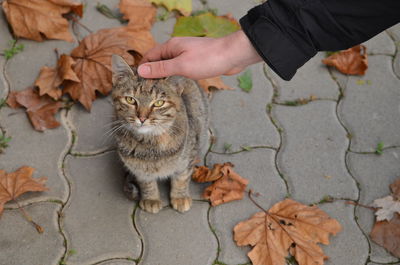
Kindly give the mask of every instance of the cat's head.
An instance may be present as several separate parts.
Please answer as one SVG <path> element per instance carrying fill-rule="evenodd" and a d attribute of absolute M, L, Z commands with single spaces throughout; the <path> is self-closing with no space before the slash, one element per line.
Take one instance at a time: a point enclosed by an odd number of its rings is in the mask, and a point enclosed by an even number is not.
<path fill-rule="evenodd" d="M 112 55 L 112 77 L 113 87 L 112 96 L 118 121 L 128 130 L 132 130 L 140 134 L 148 134 L 157 135 L 161 134 L 171 127 L 179 114 L 183 104 L 181 96 L 182 89 L 178 84 L 167 78 L 159 79 L 144 79 L 138 75 L 136 68 L 129 66 L 119 55 Z"/>

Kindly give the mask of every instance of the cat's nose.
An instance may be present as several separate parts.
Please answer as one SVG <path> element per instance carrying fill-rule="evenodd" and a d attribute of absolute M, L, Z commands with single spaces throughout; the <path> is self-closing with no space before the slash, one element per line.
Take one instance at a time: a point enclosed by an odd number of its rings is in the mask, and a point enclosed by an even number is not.
<path fill-rule="evenodd" d="M 139 121 L 140 120 L 142 124 L 146 121 L 147 118 L 145 117 L 139 117 Z"/>

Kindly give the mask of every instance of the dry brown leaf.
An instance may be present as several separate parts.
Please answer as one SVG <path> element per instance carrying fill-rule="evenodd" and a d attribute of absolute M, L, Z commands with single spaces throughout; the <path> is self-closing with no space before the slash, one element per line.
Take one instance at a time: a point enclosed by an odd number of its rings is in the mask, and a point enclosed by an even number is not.
<path fill-rule="evenodd" d="M 400 201 L 396 200 L 391 196 L 390 195 L 388 196 L 374 200 L 373 204 L 379 208 L 375 213 L 377 220 L 377 221 L 381 221 L 385 220 L 390 221 L 393 217 L 393 216 L 396 212 L 400 215 Z"/>
<path fill-rule="evenodd" d="M 59 39 L 73 42 L 74 38 L 69 31 L 69 25 L 67 20 L 62 15 L 73 12 L 82 17 L 83 9 L 83 4 L 74 2 L 67 0 L 5 0 L 2 5 L 8 21 L 13 29 L 15 36 L 29 39 L 37 41 L 44 41 L 44 36 L 49 39 Z"/>
<path fill-rule="evenodd" d="M 73 82 L 65 82 L 64 93 L 68 93 L 75 100 L 79 101 L 87 110 L 91 109 L 92 102 L 95 100 L 97 91 L 106 96 L 112 89 L 111 76 L 111 54 L 117 54 L 124 58 L 128 64 L 133 65 L 134 61 L 133 56 L 127 51 L 133 50 L 143 55 L 149 49 L 153 47 L 155 43 L 150 32 L 146 30 L 138 30 L 128 27 L 118 27 L 120 28 L 103 29 L 84 38 L 80 43 L 80 45 L 71 52 L 71 56 L 75 59 L 76 63 L 73 67 L 74 71 L 79 79 L 81 83 Z"/>
<path fill-rule="evenodd" d="M 235 89 L 225 84 L 222 80 L 220 76 L 216 77 L 206 79 L 202 79 L 197 81 L 199 85 L 199 86 L 203 88 L 205 92 L 210 93 L 212 89 L 223 90 L 230 90 Z"/>
<path fill-rule="evenodd" d="M 8 174 L 5 170 L 0 170 L 0 215 L 2 214 L 4 207 L 5 203 L 11 200 L 15 200 L 20 195 L 29 191 L 45 191 L 49 189 L 44 186 L 47 179 L 43 177 L 39 178 L 32 178 L 34 168 L 24 166 L 13 172 Z"/>
<path fill-rule="evenodd" d="M 123 19 L 129 20 L 128 26 L 138 29 L 150 30 L 155 20 L 156 13 L 156 9 L 149 1 L 145 0 L 121 0 L 119 6 L 121 13 L 124 14 Z"/>
<path fill-rule="evenodd" d="M 42 68 L 38 78 L 37 78 L 35 82 L 35 86 L 39 87 L 39 93 L 41 97 L 46 94 L 53 98 L 54 100 L 58 100 L 62 95 L 62 91 L 59 86 L 65 81 L 63 80 L 68 80 L 76 82 L 80 82 L 79 78 L 77 77 L 75 73 L 72 69 L 72 67 L 75 62 L 72 57 L 67 55 L 63 54 L 58 61 L 56 69 L 45 66 Z"/>
<path fill-rule="evenodd" d="M 299 265 L 322 265 L 327 258 L 320 247 L 317 243 L 329 244 L 329 238 L 330 234 L 334 235 L 341 230 L 341 226 L 336 220 L 331 218 L 324 212 L 315 206 L 307 206 L 290 199 L 286 199 L 274 205 L 271 209 L 266 212 L 259 212 L 249 219 L 238 223 L 234 228 L 234 239 L 238 246 L 250 245 L 254 247 L 248 254 L 249 257 L 254 265 L 285 265 L 285 258 L 290 254 L 295 257 Z"/>
<path fill-rule="evenodd" d="M 222 174 L 222 177 L 218 178 L 215 182 L 204 190 L 203 195 L 204 198 L 210 200 L 212 206 L 216 206 L 225 203 L 235 200 L 241 200 L 244 196 L 244 192 L 248 184 L 248 180 L 243 178 L 235 172 L 234 172 L 232 168 L 232 164 L 225 163 L 223 167 L 221 167 L 219 174 Z"/>
<path fill-rule="evenodd" d="M 400 201 L 400 178 L 399 178 L 390 185 L 390 190 L 391 188 L 392 195 L 394 199 Z"/>
<path fill-rule="evenodd" d="M 211 170 L 207 167 L 206 166 L 202 166 L 196 167 L 196 168 L 192 175 L 192 179 L 196 182 L 200 183 L 209 182 L 217 180 L 223 176 L 223 173 L 221 172 L 224 167 L 234 167 L 232 166 L 234 165 L 229 162 L 222 164 L 214 164 L 213 168 Z"/>
<path fill-rule="evenodd" d="M 391 254 L 399 258 L 400 258 L 400 216 L 397 212 L 394 217 L 390 221 L 384 220 L 386 221 L 380 221 L 376 222 L 370 234 L 371 239 L 376 243 L 381 246 L 388 250 Z"/>
<path fill-rule="evenodd" d="M 24 90 L 20 91 L 15 91 L 11 92 L 7 102 L 10 106 L 14 104 L 13 99 L 17 105 L 25 107 L 29 118 L 32 124 L 36 130 L 40 131 L 44 131 L 44 130 L 58 127 L 60 124 L 55 118 L 54 116 L 63 105 L 61 102 L 57 102 L 53 100 L 47 96 L 39 96 L 39 94 L 36 90 L 31 87 L 29 87 Z"/>
<path fill-rule="evenodd" d="M 362 45 L 358 45 L 351 48 L 334 54 L 322 60 L 323 63 L 327 65 L 336 67 L 339 71 L 345 74 L 354 75 L 364 75 L 368 67 L 368 63 L 366 51 L 366 47 Z"/>

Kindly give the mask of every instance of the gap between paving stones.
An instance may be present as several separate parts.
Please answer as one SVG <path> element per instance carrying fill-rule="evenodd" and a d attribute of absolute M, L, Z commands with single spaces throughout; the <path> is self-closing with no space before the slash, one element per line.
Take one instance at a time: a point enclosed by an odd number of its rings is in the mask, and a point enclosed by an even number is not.
<path fill-rule="evenodd" d="M 395 60 L 397 56 L 400 56 L 400 53 L 399 48 L 400 44 L 397 43 L 400 41 L 400 40 L 396 40 L 396 38 L 392 32 L 388 30 L 386 30 L 386 32 L 389 37 L 393 42 L 395 47 L 395 51 L 394 55 L 390 55 L 392 56 L 392 69 L 395 76 L 399 79 L 400 79 L 400 75 L 395 70 Z"/>

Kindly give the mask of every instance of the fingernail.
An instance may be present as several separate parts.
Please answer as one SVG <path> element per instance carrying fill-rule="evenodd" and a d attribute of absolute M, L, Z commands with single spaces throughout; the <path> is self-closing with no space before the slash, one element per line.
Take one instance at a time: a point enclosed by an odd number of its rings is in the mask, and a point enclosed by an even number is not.
<path fill-rule="evenodd" d="M 148 65 L 140 65 L 138 69 L 139 75 L 143 76 L 150 75 L 151 73 L 151 67 Z"/>

